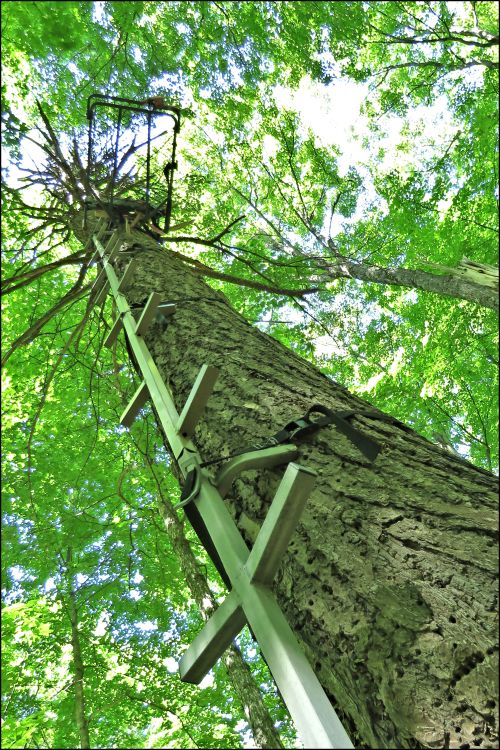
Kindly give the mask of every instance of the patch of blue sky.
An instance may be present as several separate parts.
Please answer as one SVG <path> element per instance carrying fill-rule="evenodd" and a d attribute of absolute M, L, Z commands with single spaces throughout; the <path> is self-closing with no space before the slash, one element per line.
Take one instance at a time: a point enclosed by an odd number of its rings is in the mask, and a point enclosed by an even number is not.
<path fill-rule="evenodd" d="M 130 51 L 134 59 L 137 63 L 141 63 L 143 61 L 144 57 L 144 56 L 140 48 L 134 45 L 130 49 Z"/>
<path fill-rule="evenodd" d="M 191 33 L 191 28 L 187 25 L 181 22 L 175 24 L 175 27 L 178 32 L 186 36 L 190 36 L 192 32 Z"/>
<path fill-rule="evenodd" d="M 105 7 L 106 3 L 102 1 L 92 2 L 92 21 L 102 24 L 105 20 Z"/>
<path fill-rule="evenodd" d="M 152 632 L 158 630 L 158 626 L 157 622 L 149 620 L 145 620 L 143 621 L 135 622 L 134 627 L 142 632 Z"/>
<path fill-rule="evenodd" d="M 14 582 L 18 583 L 22 581 L 32 582 L 32 581 L 36 580 L 36 576 L 30 574 L 23 566 L 15 565 L 8 568 L 8 572 Z"/>

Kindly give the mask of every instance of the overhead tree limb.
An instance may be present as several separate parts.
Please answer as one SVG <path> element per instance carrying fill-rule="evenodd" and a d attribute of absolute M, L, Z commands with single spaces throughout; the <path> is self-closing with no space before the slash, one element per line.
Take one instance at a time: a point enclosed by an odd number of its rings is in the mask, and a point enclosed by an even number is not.
<path fill-rule="evenodd" d="M 84 296 L 90 289 L 92 284 L 81 287 L 80 279 L 70 290 L 66 295 L 65 295 L 31 326 L 13 342 L 1 360 L 1 367 L 5 366 L 7 362 L 12 355 L 18 348 L 31 342 L 40 332 L 43 327 L 58 313 L 66 307 L 69 303 L 77 300 Z"/>
<path fill-rule="evenodd" d="M 218 234 L 212 238 L 211 239 L 210 241 L 215 243 L 221 240 L 224 235 L 228 233 L 233 226 L 240 221 L 245 218 L 244 214 L 235 219 L 224 229 Z"/>
<path fill-rule="evenodd" d="M 252 288 L 270 293 L 286 296 L 296 297 L 300 297 L 317 292 L 319 288 L 315 287 L 301 289 L 294 289 L 275 287 L 277 286 L 263 284 L 249 279 L 240 278 L 230 274 L 216 271 L 212 269 L 196 259 L 190 258 L 176 251 L 169 251 L 185 262 L 194 267 L 195 272 L 202 276 L 218 279 L 236 285 Z"/>
<path fill-rule="evenodd" d="M 12 276 L 4 280 L 1 287 L 2 294 L 8 294 L 31 283 L 45 274 L 51 271 L 64 266 L 78 264 L 87 257 L 80 251 L 66 257 L 49 263 L 45 265 L 17 275 Z"/>

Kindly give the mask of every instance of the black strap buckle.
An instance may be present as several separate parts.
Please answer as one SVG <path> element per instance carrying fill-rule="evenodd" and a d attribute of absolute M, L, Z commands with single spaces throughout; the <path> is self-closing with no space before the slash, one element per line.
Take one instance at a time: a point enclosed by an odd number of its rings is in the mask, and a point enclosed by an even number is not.
<path fill-rule="evenodd" d="M 381 449 L 381 445 L 364 434 L 347 421 L 350 417 L 358 415 L 393 423 L 406 427 L 389 416 L 373 412 L 358 410 L 345 410 L 335 412 L 321 404 L 313 404 L 303 416 L 289 422 L 278 432 L 274 435 L 252 444 L 228 456 L 209 459 L 200 464 L 200 468 L 218 464 L 247 452 L 262 450 L 286 443 L 293 443 L 299 439 L 304 437 L 327 425 L 334 424 L 363 454 L 371 463 L 375 460 Z M 191 477 L 187 476 L 180 503 L 175 507 L 182 507 L 191 501 L 197 494 L 199 490 L 195 482 L 196 474 Z M 322 415 L 317 418 L 311 417 L 317 414 Z"/>
<path fill-rule="evenodd" d="M 374 461 L 381 449 L 379 444 L 366 436 L 346 420 L 358 413 L 353 410 L 347 410 L 336 412 L 320 404 L 313 404 L 304 416 L 287 424 L 282 432 L 276 436 L 286 433 L 286 439 L 291 441 L 309 434 L 322 427 L 333 424 L 358 448 L 369 461 Z M 376 413 L 364 412 L 358 412 L 369 416 L 377 417 Z M 313 420 L 311 415 L 317 414 L 323 415 Z"/>
<path fill-rule="evenodd" d="M 283 429 L 267 440 L 264 445 L 267 447 L 271 444 L 279 444 L 287 442 L 292 442 L 296 439 L 301 438 L 332 422 L 333 412 L 326 407 L 319 404 L 314 404 L 303 416 L 291 421 L 285 425 Z M 312 420 L 311 415 L 316 412 L 324 415 L 318 419 Z"/>
<path fill-rule="evenodd" d="M 290 440 L 292 442 L 296 439 L 303 437 L 318 429 L 321 425 L 310 420 L 306 414 L 305 416 L 290 422 L 286 425 L 283 431 L 287 433 L 286 440 Z"/>

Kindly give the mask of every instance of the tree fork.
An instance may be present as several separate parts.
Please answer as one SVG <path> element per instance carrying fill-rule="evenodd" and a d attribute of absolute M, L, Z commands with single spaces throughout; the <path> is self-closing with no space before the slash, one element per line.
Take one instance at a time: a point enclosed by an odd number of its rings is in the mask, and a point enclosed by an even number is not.
<path fill-rule="evenodd" d="M 493 475 L 447 453 L 416 433 L 394 424 L 359 416 L 353 424 L 383 447 L 373 465 L 332 425 L 301 442 L 299 462 L 319 473 L 318 479 L 280 568 L 275 587 L 278 600 L 323 686 L 358 747 L 395 748 L 477 745 L 495 747 L 498 725 L 495 681 L 498 667 L 497 615 L 497 479 Z M 220 292 L 213 290 L 172 254 L 137 230 L 123 238 L 139 247 L 137 269 L 126 295 L 129 303 L 140 303 L 154 290 L 177 307 L 165 326 L 153 323 L 144 339 L 180 411 L 202 364 L 213 364 L 221 369 L 219 380 L 193 436 L 203 459 L 227 456 L 279 429 L 318 402 L 334 410 L 367 411 L 373 408 L 268 336 L 249 325 Z M 240 476 L 226 502 L 242 534 L 250 545 L 262 523 L 283 471 L 269 470 Z M 76 228 L 75 233 L 85 243 L 92 228 L 90 217 L 87 231 Z M 125 261 L 117 260 L 117 275 L 124 273 Z"/>

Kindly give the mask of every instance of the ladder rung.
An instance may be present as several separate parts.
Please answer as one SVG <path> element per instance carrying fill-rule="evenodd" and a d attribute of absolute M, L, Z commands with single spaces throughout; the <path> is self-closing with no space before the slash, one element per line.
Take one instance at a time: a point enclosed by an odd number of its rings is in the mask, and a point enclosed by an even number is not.
<path fill-rule="evenodd" d="M 97 239 L 100 239 L 105 232 L 107 227 L 108 222 L 104 219 L 100 219 L 100 220 L 97 226 L 97 231 L 96 233 Z"/>
<path fill-rule="evenodd" d="M 135 259 L 132 259 L 128 265 L 118 285 L 117 292 L 123 292 L 129 285 L 133 275 L 137 267 L 137 263 Z"/>
<path fill-rule="evenodd" d="M 106 257 L 107 262 L 111 262 L 116 256 L 122 243 L 121 237 L 113 234 L 105 249 Z"/>
<path fill-rule="evenodd" d="M 110 252 L 119 238 L 117 236 L 116 232 L 114 231 L 109 238 L 107 243 L 105 247 L 105 251 L 106 253 Z"/>
<path fill-rule="evenodd" d="M 121 238 L 119 238 L 117 242 L 107 257 L 107 262 L 110 263 L 115 259 L 119 252 L 119 250 L 121 243 Z"/>
<path fill-rule="evenodd" d="M 100 247 L 97 247 L 96 251 L 94 255 L 102 262 L 103 258 L 103 252 L 102 252 Z"/>
<path fill-rule="evenodd" d="M 107 275 L 105 270 L 101 270 L 98 275 L 91 289 L 92 294 L 96 292 L 101 289 L 103 285 L 107 282 Z"/>
<path fill-rule="evenodd" d="M 245 625 L 246 619 L 241 607 L 241 603 L 236 592 L 232 591 L 211 617 L 188 649 L 183 655 L 179 664 L 180 677 L 182 681 L 194 684 L 198 684 L 213 666 Z"/>
<path fill-rule="evenodd" d="M 156 292 L 152 292 L 148 299 L 141 315 L 137 323 L 135 331 L 137 335 L 143 336 L 148 329 L 157 311 L 162 296 Z"/>
<path fill-rule="evenodd" d="M 122 327 L 123 327 L 123 321 L 120 315 L 115 321 L 111 329 L 104 342 L 104 346 L 110 348 L 116 340 Z"/>
<path fill-rule="evenodd" d="M 104 220 L 100 220 L 105 223 L 99 223 L 95 231 L 92 235 L 90 239 L 91 242 L 95 242 L 93 241 L 96 240 L 100 241 L 105 233 L 107 224 Z"/>
<path fill-rule="evenodd" d="M 89 239 L 89 243 L 94 243 L 95 246 L 95 240 L 99 241 L 103 238 L 103 234 L 105 234 L 106 224 L 105 221 L 104 224 L 98 224 L 96 230 Z M 95 256 L 101 256 L 100 250 L 96 248 Z M 103 221 L 105 220 L 100 220 Z"/>
<path fill-rule="evenodd" d="M 291 462 L 287 468 L 259 532 L 248 559 L 245 564 L 245 568 L 251 581 L 263 585 L 271 585 L 280 563 L 298 523 L 304 507 L 317 477 L 315 471 Z"/>
<path fill-rule="evenodd" d="M 176 427 L 179 433 L 185 437 L 191 437 L 209 398 L 211 394 L 219 373 L 218 368 L 205 364 L 201 368 L 185 404 L 178 421 Z"/>
<path fill-rule="evenodd" d="M 120 418 L 120 424 L 126 427 L 130 427 L 141 408 L 144 406 L 149 397 L 149 390 L 145 382 L 143 381 L 137 390 Z"/>
<path fill-rule="evenodd" d="M 90 265 L 95 264 L 98 262 L 102 261 L 102 259 L 99 251 L 97 249 L 92 256 L 90 260 Z"/>
<path fill-rule="evenodd" d="M 109 282 L 106 282 L 101 290 L 98 294 L 94 302 L 94 305 L 101 305 L 105 300 L 109 290 Z"/>

